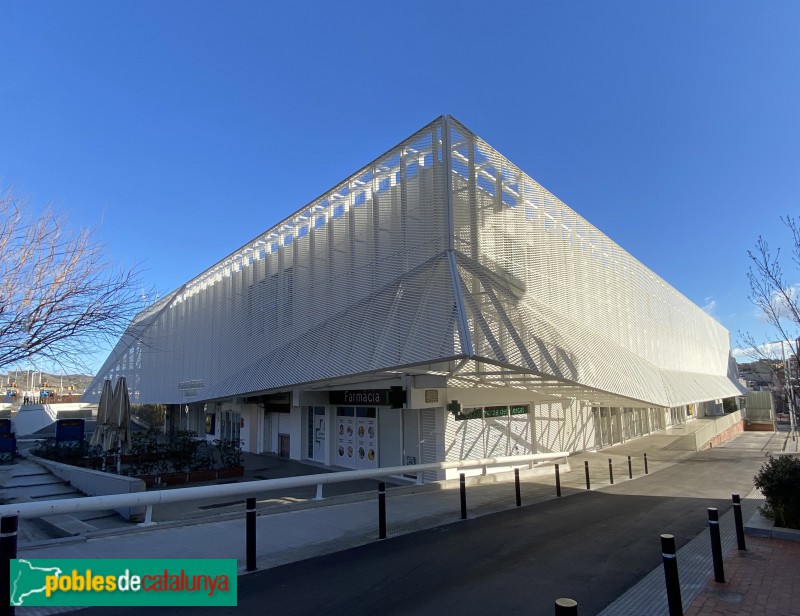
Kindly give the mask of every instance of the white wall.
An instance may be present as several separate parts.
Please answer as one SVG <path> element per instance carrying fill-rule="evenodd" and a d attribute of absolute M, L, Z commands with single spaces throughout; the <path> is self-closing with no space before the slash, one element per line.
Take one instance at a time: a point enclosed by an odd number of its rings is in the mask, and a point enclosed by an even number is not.
<path fill-rule="evenodd" d="M 382 407 L 378 411 L 379 465 L 383 467 L 403 465 L 402 444 L 402 410 Z"/>
<path fill-rule="evenodd" d="M 289 429 L 288 433 L 291 435 L 290 440 L 290 458 L 298 460 L 303 459 L 303 443 L 304 445 L 303 432 L 302 415 L 300 407 L 294 406 L 288 416 L 289 420 Z"/>

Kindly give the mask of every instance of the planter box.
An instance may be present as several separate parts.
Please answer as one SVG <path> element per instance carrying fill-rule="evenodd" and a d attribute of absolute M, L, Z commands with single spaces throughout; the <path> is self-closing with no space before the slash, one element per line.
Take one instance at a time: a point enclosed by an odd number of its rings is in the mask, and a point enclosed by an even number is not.
<path fill-rule="evenodd" d="M 217 469 L 207 469 L 203 470 L 190 471 L 188 475 L 188 482 L 194 482 L 209 481 L 213 480 L 217 478 Z"/>
<path fill-rule="evenodd" d="M 145 475 L 137 477 L 146 483 L 144 484 L 148 487 L 152 487 L 157 484 L 158 476 L 156 475 Z"/>
<path fill-rule="evenodd" d="M 238 467 L 234 467 L 222 468 L 217 471 L 217 477 L 220 479 L 229 478 L 244 477 L 244 469 L 243 465 Z"/>
<path fill-rule="evenodd" d="M 122 462 L 128 464 L 132 464 L 136 462 L 143 461 L 156 462 L 164 459 L 164 453 L 144 453 L 142 454 L 126 454 L 122 455 Z"/>
<path fill-rule="evenodd" d="M 187 472 L 173 472 L 171 473 L 165 473 L 160 475 L 161 483 L 169 485 L 177 484 L 186 483 L 187 479 Z"/>

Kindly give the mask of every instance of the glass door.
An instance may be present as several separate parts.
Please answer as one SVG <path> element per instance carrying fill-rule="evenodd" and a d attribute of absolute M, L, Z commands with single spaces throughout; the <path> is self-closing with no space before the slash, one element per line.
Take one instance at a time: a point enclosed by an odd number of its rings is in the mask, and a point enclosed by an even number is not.
<path fill-rule="evenodd" d="M 327 440 L 326 430 L 325 425 L 326 419 L 324 406 L 311 406 L 307 408 L 307 455 L 309 459 L 321 462 L 325 462 L 325 455 Z"/>
<path fill-rule="evenodd" d="M 221 416 L 221 424 L 220 437 L 222 440 L 239 441 L 240 439 L 241 421 L 241 413 L 230 411 L 222 411 Z"/>

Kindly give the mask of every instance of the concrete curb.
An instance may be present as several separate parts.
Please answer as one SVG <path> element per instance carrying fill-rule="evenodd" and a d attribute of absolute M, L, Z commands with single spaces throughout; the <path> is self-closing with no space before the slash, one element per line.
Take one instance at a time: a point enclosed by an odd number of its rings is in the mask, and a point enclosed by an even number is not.
<path fill-rule="evenodd" d="M 786 528 L 776 527 L 773 520 L 766 517 L 759 509 L 754 512 L 745 523 L 744 528 L 746 534 L 756 536 L 800 542 L 800 530 Z"/>

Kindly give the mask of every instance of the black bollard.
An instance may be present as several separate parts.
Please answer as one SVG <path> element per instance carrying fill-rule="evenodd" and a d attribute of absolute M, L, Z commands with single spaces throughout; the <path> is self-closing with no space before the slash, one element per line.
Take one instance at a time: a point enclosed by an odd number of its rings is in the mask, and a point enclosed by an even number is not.
<path fill-rule="evenodd" d="M 3 581 L 3 585 L 8 588 L 11 573 L 10 568 L 10 560 L 17 558 L 17 544 L 18 516 L 7 516 L 0 518 L 0 568 L 0 577 Z M 0 603 L 2 607 L 0 614 L 7 615 L 11 615 L 15 614 L 15 607 L 9 605 L 9 597 L 4 597 Z"/>
<path fill-rule="evenodd" d="M 385 500 L 386 496 L 385 491 L 385 482 L 379 482 L 379 492 L 378 496 L 379 514 L 379 539 L 386 539 L 386 504 Z"/>
<path fill-rule="evenodd" d="M 628 465 L 629 475 L 629 479 L 632 479 L 633 477 L 632 468 L 632 464 L 631 457 L 629 454 L 628 459 Z"/>
<path fill-rule="evenodd" d="M 585 476 L 586 488 L 587 490 L 591 489 L 590 486 L 589 466 L 589 462 L 585 460 Z"/>
<path fill-rule="evenodd" d="M 578 616 L 577 602 L 568 598 L 558 598 L 555 603 L 555 616 Z"/>
<path fill-rule="evenodd" d="M 683 616 L 681 593 L 678 571 L 674 536 L 669 534 L 661 534 L 662 556 L 665 578 L 669 612 L 669 616 Z"/>
<path fill-rule="evenodd" d="M 736 532 L 738 548 L 740 550 L 746 550 L 745 535 L 743 525 L 740 496 L 737 494 L 733 494 L 732 498 Z"/>
<path fill-rule="evenodd" d="M 254 571 L 257 569 L 256 560 L 256 500 L 253 496 L 246 499 L 246 571 Z"/>
<path fill-rule="evenodd" d="M 515 479 L 516 504 L 517 507 L 521 506 L 521 495 L 520 486 L 519 469 L 514 469 Z"/>
<path fill-rule="evenodd" d="M 609 474 L 610 484 L 614 484 L 612 460 L 610 457 L 608 461 L 609 470 Z"/>
<path fill-rule="evenodd" d="M 555 473 L 556 491 L 557 497 L 561 497 L 562 496 L 561 492 L 560 473 L 559 464 L 555 464 Z"/>
<path fill-rule="evenodd" d="M 714 573 L 715 581 L 719 583 L 725 583 L 724 570 L 722 552 L 720 532 L 718 514 L 717 508 L 708 508 L 709 527 L 713 562 Z"/>
<path fill-rule="evenodd" d="M 460 495 L 461 515 L 461 519 L 466 521 L 467 517 L 466 494 L 465 474 L 460 472 Z"/>
<path fill-rule="evenodd" d="M 648 467 L 647 455 L 648 454 L 644 453 L 644 464 L 645 474 L 649 474 Z"/>

